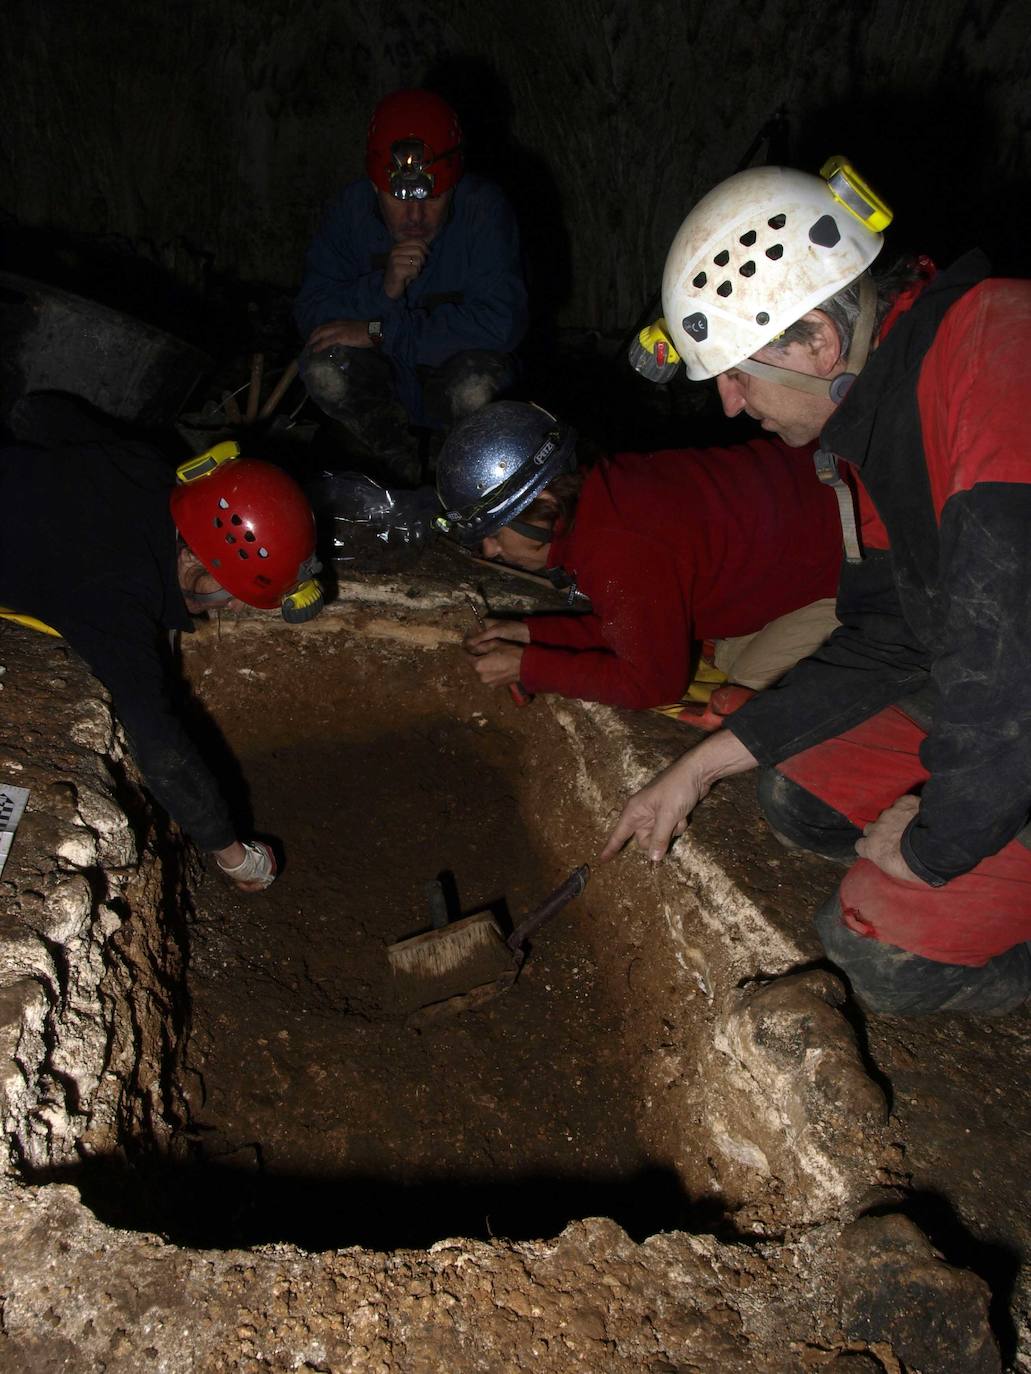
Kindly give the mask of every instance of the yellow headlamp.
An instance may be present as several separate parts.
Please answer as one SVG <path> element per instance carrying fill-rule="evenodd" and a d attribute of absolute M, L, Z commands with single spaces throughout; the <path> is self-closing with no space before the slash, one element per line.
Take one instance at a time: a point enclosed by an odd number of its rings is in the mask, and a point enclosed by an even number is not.
<path fill-rule="evenodd" d="M 834 198 L 869 230 L 878 234 L 889 225 L 893 218 L 893 213 L 887 205 L 859 175 L 851 164 L 843 156 L 835 155 L 828 159 L 820 169 L 820 174 Z"/>
<path fill-rule="evenodd" d="M 681 359 L 669 335 L 667 323 L 664 318 L 660 318 L 641 330 L 631 343 L 628 350 L 628 360 L 635 371 L 653 382 L 665 383 L 671 379 L 679 366 Z"/>
<path fill-rule="evenodd" d="M 324 597 L 320 584 L 313 578 L 304 581 L 283 600 L 281 607 L 282 616 L 288 623 L 295 624 L 304 623 L 316 617 L 324 606 Z"/>
<path fill-rule="evenodd" d="M 202 453 L 185 461 L 176 468 L 177 483 L 185 484 L 209 475 L 217 469 L 222 463 L 240 457 L 240 448 L 236 442 L 231 440 L 218 443 Z"/>

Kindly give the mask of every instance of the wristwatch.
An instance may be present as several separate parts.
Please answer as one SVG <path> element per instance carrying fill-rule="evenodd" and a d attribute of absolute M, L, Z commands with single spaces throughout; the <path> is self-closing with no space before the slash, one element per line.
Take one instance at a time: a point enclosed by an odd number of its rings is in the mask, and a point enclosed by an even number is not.
<path fill-rule="evenodd" d="M 368 337 L 374 347 L 378 347 L 382 345 L 383 340 L 382 321 L 378 319 L 368 321 L 367 328 Z"/>

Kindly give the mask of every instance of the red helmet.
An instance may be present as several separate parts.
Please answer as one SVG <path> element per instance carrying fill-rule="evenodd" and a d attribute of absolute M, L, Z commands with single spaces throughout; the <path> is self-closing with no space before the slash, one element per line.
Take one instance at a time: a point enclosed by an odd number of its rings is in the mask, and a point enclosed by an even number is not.
<path fill-rule="evenodd" d="M 455 111 L 442 99 L 430 91 L 416 89 L 397 91 L 385 97 L 375 109 L 369 124 L 366 160 L 367 174 L 377 188 L 399 199 L 437 197 L 457 184 L 463 173 L 461 145 L 462 131 Z"/>
<path fill-rule="evenodd" d="M 233 459 L 219 463 L 209 474 L 187 480 L 173 488 L 169 499 L 173 521 L 186 544 L 225 590 L 243 602 L 260 609 L 276 609 L 297 585 L 319 570 L 315 554 L 315 523 L 312 509 L 297 483 L 277 467 L 259 460 Z"/>

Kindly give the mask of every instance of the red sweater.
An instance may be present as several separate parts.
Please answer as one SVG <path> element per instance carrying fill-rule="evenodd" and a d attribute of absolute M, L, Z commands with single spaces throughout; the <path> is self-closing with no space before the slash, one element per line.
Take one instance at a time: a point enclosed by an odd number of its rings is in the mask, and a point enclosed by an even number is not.
<path fill-rule="evenodd" d="M 791 450 L 778 440 L 760 439 L 733 448 L 620 454 L 602 462 L 586 476 L 572 528 L 555 534 L 549 553 L 549 566 L 563 568 L 593 604 L 588 615 L 543 615 L 529 618 L 531 641 L 523 653 L 520 678 L 529 692 L 558 694 L 636 709 L 677 701 L 689 683 L 693 642 L 756 632 L 775 618 L 836 592 L 841 554 L 841 533 L 835 497 L 816 477 L 812 457 L 815 445 Z"/>

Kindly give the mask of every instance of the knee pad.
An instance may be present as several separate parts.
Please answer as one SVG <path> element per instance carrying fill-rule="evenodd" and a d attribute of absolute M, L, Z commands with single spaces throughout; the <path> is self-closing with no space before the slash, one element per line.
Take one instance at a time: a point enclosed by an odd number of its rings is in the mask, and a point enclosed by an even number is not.
<path fill-rule="evenodd" d="M 447 414 L 443 418 L 450 424 L 456 423 L 498 398 L 511 387 L 514 377 L 510 361 L 506 355 L 484 350 L 466 350 L 450 357 L 440 370 L 439 379 L 441 397 Z"/>
<path fill-rule="evenodd" d="M 866 1010 L 883 1014 L 917 1016 L 942 1011 L 1003 1015 L 1024 1005 L 1031 996 L 1031 948 L 1023 943 L 977 967 L 935 961 L 850 929 L 843 919 L 840 891 L 828 899 L 816 912 L 813 921 L 828 958 L 848 979 L 854 996 Z"/>
<path fill-rule="evenodd" d="M 328 349 L 305 355 L 300 373 L 310 397 L 330 418 L 342 419 L 357 406 L 394 399 L 390 365 L 372 350 L 336 345 Z"/>

